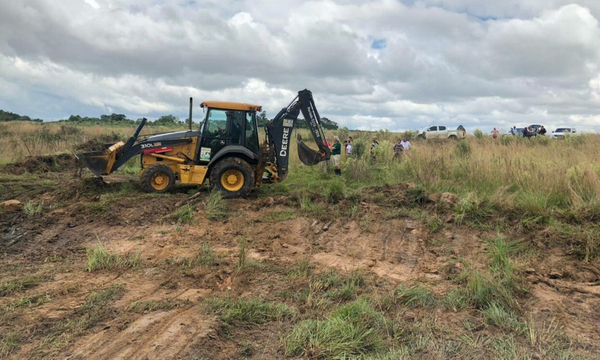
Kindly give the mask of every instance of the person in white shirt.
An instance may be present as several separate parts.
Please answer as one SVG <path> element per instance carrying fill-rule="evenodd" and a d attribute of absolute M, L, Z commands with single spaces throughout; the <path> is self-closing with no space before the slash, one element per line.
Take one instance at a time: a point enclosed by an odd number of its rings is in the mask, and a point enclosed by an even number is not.
<path fill-rule="evenodd" d="M 346 152 L 346 154 L 350 155 L 352 154 L 352 150 L 353 148 L 350 142 L 348 142 L 345 148 Z"/>
<path fill-rule="evenodd" d="M 401 147 L 402 145 L 403 151 L 409 150 L 411 146 L 411 144 L 408 138 L 404 138 L 404 140 L 400 143 Z"/>

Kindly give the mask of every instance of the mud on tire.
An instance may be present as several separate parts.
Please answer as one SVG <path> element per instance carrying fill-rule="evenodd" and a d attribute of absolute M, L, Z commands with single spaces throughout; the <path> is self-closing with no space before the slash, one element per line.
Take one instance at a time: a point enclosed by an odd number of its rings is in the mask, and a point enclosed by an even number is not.
<path fill-rule="evenodd" d="M 245 161 L 239 158 L 231 157 L 222 160 L 215 165 L 210 172 L 210 183 L 211 189 L 221 191 L 223 198 L 232 198 L 244 196 L 250 192 L 254 185 L 255 181 L 254 169 Z M 230 178 L 230 174 L 237 177 L 242 176 L 241 179 L 235 178 L 232 184 L 227 184 L 227 178 Z M 235 183 L 237 179 L 240 183 Z"/>
<path fill-rule="evenodd" d="M 170 190 L 173 186 L 175 182 L 175 176 L 173 172 L 169 166 L 162 164 L 152 164 L 144 170 L 141 176 L 141 183 L 142 187 L 146 192 L 153 193 L 164 193 Z"/>

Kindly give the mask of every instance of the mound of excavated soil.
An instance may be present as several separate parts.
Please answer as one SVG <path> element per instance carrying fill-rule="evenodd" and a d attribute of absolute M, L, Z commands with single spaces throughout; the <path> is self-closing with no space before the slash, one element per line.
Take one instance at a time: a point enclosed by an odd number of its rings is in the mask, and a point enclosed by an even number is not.
<path fill-rule="evenodd" d="M 99 151 L 103 150 L 107 148 L 118 141 L 118 138 L 114 137 L 106 137 L 101 139 L 95 138 L 90 139 L 82 143 L 75 145 L 74 150 L 79 153 L 80 152 L 86 152 Z"/>
<path fill-rule="evenodd" d="M 78 160 L 71 154 L 63 153 L 61 154 L 53 155 L 33 156 L 29 157 L 22 162 L 9 164 L 0 169 L 1 172 L 19 175 L 26 173 L 39 173 L 56 172 L 72 170 L 76 169 L 78 166 Z"/>

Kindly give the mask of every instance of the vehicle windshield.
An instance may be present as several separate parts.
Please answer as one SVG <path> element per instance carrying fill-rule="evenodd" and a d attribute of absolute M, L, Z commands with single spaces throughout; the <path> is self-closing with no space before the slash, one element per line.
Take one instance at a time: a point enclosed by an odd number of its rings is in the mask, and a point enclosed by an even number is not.
<path fill-rule="evenodd" d="M 557 128 L 555 132 L 557 133 L 570 132 L 570 129 L 568 128 Z"/>

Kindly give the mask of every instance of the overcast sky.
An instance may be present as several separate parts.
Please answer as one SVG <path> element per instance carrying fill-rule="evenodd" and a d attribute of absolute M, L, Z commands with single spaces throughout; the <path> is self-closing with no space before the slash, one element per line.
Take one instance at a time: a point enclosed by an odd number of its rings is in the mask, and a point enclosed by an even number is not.
<path fill-rule="evenodd" d="M 320 114 L 352 129 L 378 129 L 401 130 L 421 128 L 430 124 L 463 125 L 471 132 L 475 127 L 489 132 L 494 126 L 505 130 L 512 125 L 544 124 L 553 129 L 561 124 L 600 132 L 600 0 L 402 0 L 351 1 L 251 0 L 5 0 L 0 2 L 0 109 L 49 120 L 63 119 L 72 114 L 97 117 L 101 114 L 121 113 L 132 119 L 170 114 L 186 118 L 188 98 L 247 102 L 261 104 L 271 118 L 303 88 L 312 90 Z"/>

